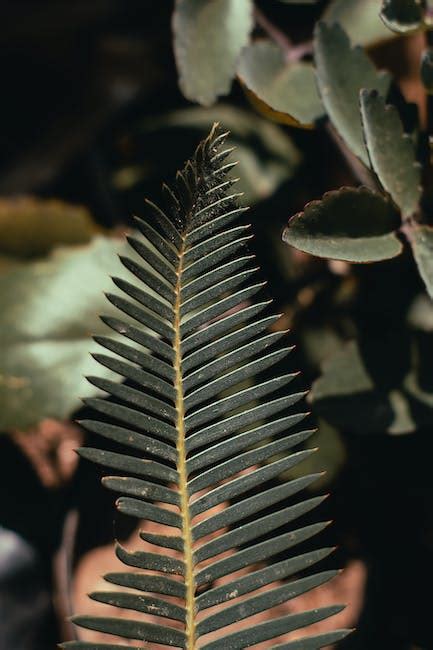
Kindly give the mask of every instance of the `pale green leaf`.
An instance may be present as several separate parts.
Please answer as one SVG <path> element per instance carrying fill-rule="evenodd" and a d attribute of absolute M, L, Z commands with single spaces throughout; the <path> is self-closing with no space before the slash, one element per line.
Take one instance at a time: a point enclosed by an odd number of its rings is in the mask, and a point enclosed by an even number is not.
<path fill-rule="evenodd" d="M 58 249 L 45 259 L 20 265 L 0 275 L 0 430 L 27 429 L 47 417 L 63 419 L 69 417 L 80 405 L 80 396 L 89 393 L 89 387 L 84 375 L 94 373 L 96 366 L 88 351 L 96 347 L 91 340 L 92 334 L 107 334 L 107 328 L 99 319 L 99 313 L 112 314 L 117 311 L 104 298 L 103 291 L 111 291 L 113 286 L 108 273 L 125 276 L 128 272 L 121 267 L 116 255 L 125 252 L 127 245 L 120 240 L 98 237 L 89 245 Z M 113 376 L 108 369 L 104 376 Z"/>
<path fill-rule="evenodd" d="M 395 36 L 383 23 L 380 18 L 381 0 L 331 0 L 324 12 L 322 18 L 325 22 L 332 24 L 338 22 L 344 29 L 353 43 L 368 46 L 386 40 Z"/>
<path fill-rule="evenodd" d="M 310 63 L 302 62 L 291 62 L 286 59 L 283 50 L 276 44 L 270 41 L 260 40 L 243 49 L 238 65 L 237 73 L 240 80 L 251 93 L 274 111 L 288 116 L 293 120 L 303 126 L 312 124 L 323 115 L 324 110 L 319 97 L 315 81 L 314 69 Z"/>
<path fill-rule="evenodd" d="M 431 298 L 433 299 L 433 228 L 426 225 L 416 225 L 411 230 L 411 235 L 410 240 L 416 263 L 420 274 L 425 284 L 427 290 Z"/>
<path fill-rule="evenodd" d="M 174 47 L 180 86 L 185 97 L 204 105 L 210 105 L 215 102 L 218 96 L 228 94 L 235 74 L 237 60 L 241 50 L 247 43 L 253 25 L 251 0 L 177 0 L 173 17 Z"/>
<path fill-rule="evenodd" d="M 350 40 L 339 24 L 329 25 L 322 22 L 316 26 L 314 44 L 318 84 L 323 103 L 331 121 L 343 139 L 355 155 L 359 157 L 365 165 L 369 166 L 368 155 L 364 141 L 359 106 L 359 93 L 362 88 L 377 89 L 383 96 L 387 95 L 390 82 L 390 74 L 378 72 L 365 52 L 359 46 L 351 47 Z"/>
<path fill-rule="evenodd" d="M 402 246 L 394 231 L 399 225 L 398 214 L 392 204 L 383 197 L 364 188 L 352 188 L 348 187 L 326 193 L 321 200 L 308 203 L 302 212 L 292 217 L 283 233 L 283 241 L 315 256 L 361 263 L 383 260 L 396 256 L 401 252 Z"/>
<path fill-rule="evenodd" d="M 396 108 L 391 105 L 386 105 L 385 100 L 377 92 L 364 89 L 360 92 L 361 111 L 364 134 L 369 156 L 372 166 L 385 190 L 389 193 L 401 210 L 403 217 L 412 216 L 417 210 L 421 195 L 421 168 L 415 157 L 415 150 L 414 143 L 411 137 L 404 133 L 403 126 Z"/>

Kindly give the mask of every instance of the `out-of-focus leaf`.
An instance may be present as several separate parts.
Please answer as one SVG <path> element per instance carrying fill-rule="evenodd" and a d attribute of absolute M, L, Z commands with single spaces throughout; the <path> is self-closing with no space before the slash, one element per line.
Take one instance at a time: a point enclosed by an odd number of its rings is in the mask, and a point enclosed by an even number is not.
<path fill-rule="evenodd" d="M 299 334 L 302 340 L 302 348 L 309 364 L 317 371 L 324 362 L 341 348 L 342 340 L 332 328 L 328 327 L 307 327 L 303 326 L 300 330 Z"/>
<path fill-rule="evenodd" d="M 396 35 L 389 31 L 380 19 L 381 0 L 331 0 L 326 9 L 322 17 L 325 22 L 332 24 L 338 22 L 344 29 L 353 43 L 369 46 L 393 37 Z"/>
<path fill-rule="evenodd" d="M 283 50 L 277 45 L 270 41 L 262 40 L 252 44 L 242 50 L 237 69 L 237 73 L 241 82 L 258 101 L 264 103 L 270 110 L 270 116 L 277 121 L 281 121 L 302 127 L 311 127 L 317 119 L 323 115 L 324 110 L 317 91 L 313 66 L 309 63 L 303 62 L 290 62 L 286 60 Z"/>
<path fill-rule="evenodd" d="M 433 228 L 426 225 L 416 225 L 411 230 L 411 237 L 410 239 L 412 248 L 419 272 L 424 282 L 430 296 L 433 300 Z"/>
<path fill-rule="evenodd" d="M 351 341 L 340 349 L 337 353 L 324 363 L 321 376 L 313 385 L 310 397 L 316 412 L 332 424 L 345 431 L 361 434 L 376 434 L 386 432 L 396 435 L 413 432 L 417 427 L 412 410 L 412 406 L 409 395 L 398 387 L 393 389 L 382 389 L 376 386 L 363 361 L 359 347 L 355 341 Z M 423 425 L 429 416 L 424 409 L 423 413 Z"/>
<path fill-rule="evenodd" d="M 377 418 L 380 423 L 378 430 L 386 425 L 390 414 L 379 400 L 376 404 L 373 396 L 374 384 L 363 364 L 356 341 L 352 341 L 343 347 L 323 364 L 322 374 L 313 384 L 310 398 L 318 412 L 332 423 L 343 427 L 352 426 L 361 432 L 366 423 L 359 420 L 359 414 L 365 412 L 365 417 L 369 421 Z M 369 408 L 365 409 L 368 403 Z"/>
<path fill-rule="evenodd" d="M 301 250 L 317 256 L 360 263 L 378 261 L 394 257 L 401 252 L 403 246 L 393 231 L 399 226 L 399 216 L 391 202 L 365 188 L 352 188 L 348 187 L 326 193 L 321 200 L 311 202 L 306 205 L 303 211 L 292 217 L 283 233 L 283 240 Z"/>
<path fill-rule="evenodd" d="M 433 303 L 425 295 L 418 298 L 425 298 L 424 307 L 421 314 L 419 307 L 417 316 L 422 322 L 418 323 L 418 327 L 414 326 L 412 313 L 412 325 L 414 332 L 412 347 L 412 366 L 410 371 L 405 378 L 404 385 L 409 394 L 415 399 L 431 411 L 433 410 L 433 376 L 431 370 L 431 361 L 433 354 L 433 338 L 432 334 L 433 330 Z"/>
<path fill-rule="evenodd" d="M 394 106 L 385 104 L 385 100 L 377 92 L 364 89 L 360 92 L 361 112 L 365 139 L 371 164 L 385 190 L 389 193 L 395 202 L 400 208 L 404 217 L 410 216 L 416 212 L 421 195 L 421 168 L 415 157 L 415 150 L 412 138 L 405 133 L 397 110 Z"/>
<path fill-rule="evenodd" d="M 312 474 L 323 472 L 322 476 L 311 486 L 314 490 L 321 489 L 333 482 L 346 462 L 346 449 L 341 436 L 338 430 L 323 419 L 319 419 L 318 424 L 318 431 L 311 437 L 308 440 L 307 448 L 317 448 L 316 452 L 307 457 L 300 467 L 296 466 L 283 475 L 284 478 L 291 479 L 301 478 L 305 473 Z"/>
<path fill-rule="evenodd" d="M 407 317 L 408 323 L 413 329 L 429 333 L 429 332 L 433 332 L 433 303 L 426 294 L 423 293 L 417 296 L 411 305 L 409 309 Z"/>
<path fill-rule="evenodd" d="M 48 629 L 50 618 L 50 605 L 51 601 L 48 581 L 43 566 L 43 562 L 34 542 L 32 546 L 24 537 L 13 531 L 0 526 L 0 609 L 3 614 L 0 620 L 0 636 L 3 648 L 10 648 L 16 650 L 31 650 L 37 646 L 42 635 L 42 630 Z M 33 486 L 29 479 L 29 471 L 26 466 L 27 473 L 15 478 Z M 27 504 L 27 508 L 21 507 L 29 520 L 29 509 L 40 501 L 37 499 Z"/>
<path fill-rule="evenodd" d="M 359 106 L 359 93 L 362 88 L 377 89 L 383 96 L 387 95 L 390 82 L 390 74 L 377 71 L 365 52 L 359 46 L 351 47 L 350 40 L 339 24 L 329 25 L 322 22 L 316 26 L 314 44 L 318 83 L 322 100 L 330 119 L 342 137 L 354 154 L 360 158 L 365 165 L 369 167 L 369 160 L 363 136 Z"/>
<path fill-rule="evenodd" d="M 241 176 L 236 187 L 239 192 L 244 192 L 240 202 L 248 206 L 268 197 L 285 181 L 292 177 L 299 165 L 301 156 L 289 136 L 279 127 L 261 118 L 250 112 L 227 105 L 222 104 L 210 109 L 195 107 L 174 111 L 155 119 L 146 120 L 143 128 L 148 131 L 168 129 L 188 129 L 197 130 L 198 136 L 207 133 L 213 122 L 221 122 L 230 132 L 226 147 L 236 146 L 236 149 L 232 157 L 240 163 L 230 172 L 233 177 Z"/>
<path fill-rule="evenodd" d="M 433 409 L 433 390 L 426 390 L 420 385 L 419 378 L 416 372 L 412 371 L 413 372 L 409 373 L 405 380 L 405 387 L 409 394 L 422 403 L 430 409 Z"/>
<path fill-rule="evenodd" d="M 179 74 L 179 84 L 184 95 L 189 99 L 205 105 L 211 105 L 218 97 L 229 93 L 236 68 L 236 63 L 241 50 L 247 43 L 253 25 L 251 0 L 177 0 L 173 17 L 174 47 L 177 66 Z"/>
<path fill-rule="evenodd" d="M 391 30 L 398 33 L 407 33 L 415 31 L 421 27 L 423 21 L 425 10 L 425 4 L 424 0 L 383 0 L 380 15 L 385 25 Z"/>
<path fill-rule="evenodd" d="M 427 49 L 423 51 L 421 58 L 420 74 L 423 85 L 426 90 L 429 94 L 433 94 L 433 49 Z"/>
<path fill-rule="evenodd" d="M 56 249 L 46 259 L 26 263 L 0 275 L 0 430 L 26 429 L 47 417 L 66 419 L 80 404 L 79 397 L 90 390 L 84 376 L 94 373 L 96 363 L 88 353 L 92 347 L 91 334 L 107 333 L 107 327 L 99 320 L 99 314 L 118 314 L 117 310 L 108 304 L 102 292 L 112 289 L 109 273 L 125 277 L 127 273 L 115 256 L 131 249 L 121 240 L 97 237 L 89 244 L 77 247 Z"/>
<path fill-rule="evenodd" d="M 59 200 L 43 199 L 32 197 L 20 197 L 16 198 L 0 198 L 0 255 L 24 258 L 45 255 L 55 246 L 61 244 L 82 244 L 87 242 L 100 230 L 92 220 L 91 215 L 85 207 L 81 206 L 71 205 Z"/>
<path fill-rule="evenodd" d="M 1 255 L 0 256 L 0 273 L 3 273 L 4 271 L 8 271 L 13 268 L 20 265 L 21 263 L 22 262 L 18 258 L 9 256 Z"/>

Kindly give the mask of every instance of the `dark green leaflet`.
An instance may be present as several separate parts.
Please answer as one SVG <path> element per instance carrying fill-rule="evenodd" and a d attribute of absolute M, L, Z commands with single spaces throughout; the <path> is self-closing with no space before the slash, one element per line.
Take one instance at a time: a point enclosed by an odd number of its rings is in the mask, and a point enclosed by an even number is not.
<path fill-rule="evenodd" d="M 238 595 L 242 595 L 256 590 L 261 586 L 265 586 L 277 580 L 281 580 L 290 576 L 316 563 L 331 553 L 333 549 L 323 549 L 304 554 L 288 560 L 281 561 L 263 569 L 257 570 L 249 574 L 220 587 L 215 587 L 209 590 L 198 597 L 197 602 L 199 610 L 203 610 L 218 604 L 232 600 Z M 324 524 L 317 524 L 308 530 L 304 530 L 304 536 L 299 536 L 299 541 L 306 539 L 308 534 L 313 535 L 323 529 Z"/>
<path fill-rule="evenodd" d="M 316 473 L 283 482 L 282 474 L 305 459 L 313 450 L 296 450 L 313 432 L 291 430 L 307 415 L 294 409 L 306 393 L 287 389 L 296 376 L 286 365 L 291 348 L 285 341 L 285 332 L 272 330 L 278 317 L 265 313 L 271 303 L 262 296 L 264 286 L 246 246 L 250 237 L 245 226 L 233 223 L 241 213 L 226 175 L 233 164 L 224 162 L 223 136 L 214 129 L 176 179 L 175 189 L 164 187 L 166 210 L 148 202 L 152 222 L 137 218 L 138 233 L 129 238 L 136 259 L 121 259 L 132 275 L 129 281 L 113 279 L 122 295 L 109 294 L 108 299 L 119 308 L 119 318 L 103 319 L 116 335 L 96 339 L 105 350 L 94 358 L 115 373 L 119 379 L 89 379 L 110 397 L 85 400 L 97 415 L 83 423 L 88 430 L 122 446 L 121 450 L 80 449 L 81 456 L 110 469 L 116 475 L 103 478 L 104 485 L 118 494 L 117 509 L 147 523 L 140 535 L 143 546 L 132 552 L 117 544 L 116 557 L 131 570 L 106 575 L 107 589 L 90 595 L 95 601 L 135 612 L 133 619 L 79 615 L 74 621 L 82 627 L 131 639 L 191 650 L 198 648 L 244 648 L 326 618 L 341 610 L 338 605 L 281 617 L 251 626 L 249 617 L 283 603 L 330 580 L 336 571 L 301 575 L 333 550 L 328 548 L 298 555 L 291 550 L 327 527 L 326 521 L 296 528 L 296 520 L 318 506 L 324 497 L 292 499 L 321 475 Z M 314 636 L 280 646 L 305 650 L 344 637 L 346 629 L 327 635 Z M 81 642 L 66 643 L 64 647 L 84 650 L 124 647 Z M 199 622 L 197 612 L 216 607 Z M 240 626 L 235 632 L 227 627 L 238 621 Z M 244 567 L 248 572 L 240 577 L 236 572 Z M 157 522 L 162 529 L 154 530 L 150 522 Z M 209 640 L 208 633 L 217 631 L 219 635 Z M 256 592 L 269 584 L 268 592 Z M 110 588 L 114 584 L 126 591 Z"/>
<path fill-rule="evenodd" d="M 185 612 L 184 608 L 175 605 L 158 598 L 152 597 L 137 596 L 129 593 L 115 592 L 96 592 L 88 595 L 94 600 L 115 606 L 155 615 L 181 621 L 185 621 Z"/>
<path fill-rule="evenodd" d="M 143 591 L 176 597 L 183 599 L 185 595 L 185 589 L 184 584 L 164 576 L 139 574 L 131 572 L 125 573 L 110 573 L 105 575 L 104 579 L 108 582 L 118 585 Z"/>
<path fill-rule="evenodd" d="M 163 378 L 167 379 L 172 383 L 174 380 L 174 375 L 173 368 L 168 364 L 160 359 L 142 352 L 134 348 L 107 337 L 99 336 L 94 337 L 95 342 L 109 350 L 149 371 L 154 374 L 159 375 Z M 124 368 L 130 368 L 130 366 L 125 365 Z M 139 372 L 137 368 L 135 372 Z M 123 372 L 118 373 L 123 375 Z"/>
<path fill-rule="evenodd" d="M 250 598 L 210 616 L 199 623 L 197 627 L 200 635 L 210 632 L 257 613 L 265 610 L 294 598 L 333 578 L 337 573 L 335 570 L 329 572 L 325 572 L 289 583 L 256 596 Z"/>
<path fill-rule="evenodd" d="M 268 533 L 286 524 L 304 514 L 318 505 L 323 501 L 324 497 L 315 497 L 265 516 L 259 518 L 248 524 L 245 524 L 236 529 L 219 536 L 213 540 L 202 545 L 194 554 L 196 562 L 198 562 L 250 541 L 262 535 L 263 529 Z"/>
<path fill-rule="evenodd" d="M 127 473 L 146 477 L 147 478 L 155 478 L 172 483 L 177 484 L 179 478 L 176 470 L 155 461 L 145 460 L 122 453 L 122 454 L 91 448 L 79 448 L 78 452 L 81 457 L 106 467 L 116 469 Z"/>

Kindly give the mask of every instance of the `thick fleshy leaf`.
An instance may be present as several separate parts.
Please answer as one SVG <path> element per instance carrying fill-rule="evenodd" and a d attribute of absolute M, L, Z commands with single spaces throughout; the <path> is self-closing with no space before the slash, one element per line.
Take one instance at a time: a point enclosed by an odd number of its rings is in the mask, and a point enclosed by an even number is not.
<path fill-rule="evenodd" d="M 387 95 L 390 82 L 390 77 L 388 73 L 379 73 L 363 49 L 358 46 L 352 47 L 349 39 L 342 27 L 338 24 L 329 25 L 322 22 L 317 25 L 315 30 L 314 47 L 318 86 L 322 100 L 331 121 L 343 139 L 355 155 L 360 158 L 365 165 L 369 166 L 368 155 L 364 141 L 359 106 L 359 93 L 362 88 L 377 89 L 383 96 Z"/>
<path fill-rule="evenodd" d="M 416 212 L 421 196 L 421 168 L 415 157 L 415 150 L 414 143 L 411 137 L 404 133 L 402 124 L 396 108 L 391 105 L 386 105 L 385 100 L 377 92 L 363 89 L 360 94 L 361 111 L 364 134 L 369 157 L 373 168 L 385 190 L 389 193 L 401 210 L 403 217 L 411 216 Z"/>
<path fill-rule="evenodd" d="M 277 45 L 271 41 L 259 40 L 242 50 L 237 69 L 237 74 L 242 84 L 260 101 L 270 108 L 274 112 L 270 115 L 277 120 L 283 116 L 282 122 L 288 121 L 284 117 L 289 118 L 289 123 L 299 126 L 310 127 L 324 114 L 324 109 L 317 91 L 315 80 L 314 69 L 310 63 L 302 62 L 288 62 L 285 58 L 283 50 Z"/>
<path fill-rule="evenodd" d="M 391 30 L 398 33 L 409 33 L 421 28 L 425 12 L 425 4 L 424 0 L 383 0 L 380 15 L 385 25 Z"/>
<path fill-rule="evenodd" d="M 419 272 L 425 284 L 427 290 L 431 298 L 433 299 L 433 228 L 425 225 L 417 225 L 411 229 L 411 245 Z"/>
<path fill-rule="evenodd" d="M 382 0 L 332 0 L 327 6 L 323 14 L 322 19 L 329 24 L 339 23 L 346 32 L 353 43 L 367 46 L 374 45 L 395 36 L 383 23 L 379 16 L 382 3 Z"/>
<path fill-rule="evenodd" d="M 1 313 L 0 322 L 0 430 L 25 429 L 48 417 L 63 419 L 68 417 L 81 405 L 80 396 L 89 392 L 89 386 L 85 379 L 86 374 L 94 374 L 98 366 L 89 355 L 89 333 L 107 333 L 107 329 L 99 318 L 99 313 L 113 314 L 117 310 L 106 302 L 102 293 L 113 286 L 108 274 L 113 271 L 118 275 L 127 274 L 116 259 L 116 253 L 126 252 L 127 245 L 120 240 L 98 237 L 89 245 L 55 250 L 47 259 L 22 264 L 0 276 Z M 107 369 L 103 376 L 113 378 L 115 374 Z"/>
<path fill-rule="evenodd" d="M 300 164 L 301 156 L 288 134 L 279 126 L 254 114 L 253 112 L 224 104 L 219 104 L 207 110 L 197 106 L 178 110 L 144 121 L 143 126 L 146 133 L 168 131 L 173 138 L 187 129 L 197 133 L 198 138 L 207 133 L 214 122 L 221 122 L 230 132 L 226 147 L 228 152 L 235 146 L 235 151 L 227 155 L 227 162 L 238 160 L 238 164 L 229 173 L 229 179 L 239 178 L 235 192 L 243 195 L 238 197 L 241 204 L 248 205 L 267 198 L 283 183 L 292 177 Z M 184 141 L 179 138 L 179 151 L 184 145 Z M 188 154 L 185 150 L 183 158 Z"/>
<path fill-rule="evenodd" d="M 71 205 L 58 200 L 30 197 L 0 198 L 0 255 L 14 256 L 20 258 L 38 257 L 46 254 L 57 245 L 64 244 L 74 245 L 87 243 L 100 230 L 93 221 L 87 209 L 81 206 Z"/>
<path fill-rule="evenodd" d="M 257 629 L 257 638 L 267 640 L 331 616 L 339 607 L 289 614 L 277 620 L 270 609 L 324 583 L 336 573 L 331 571 L 288 579 L 329 554 L 330 549 L 278 558 L 323 530 L 328 522 L 296 525 L 296 521 L 321 503 L 324 497 L 293 499 L 321 476 L 315 472 L 289 480 L 283 475 L 313 454 L 313 449 L 295 449 L 309 438 L 311 431 L 289 431 L 307 415 L 293 408 L 306 396 L 306 392 L 288 392 L 287 386 L 298 374 L 272 370 L 292 349 L 283 343 L 284 332 L 266 332 L 276 317 L 260 315 L 269 302 L 253 302 L 262 288 L 245 247 L 244 227 L 234 227 L 226 214 L 236 209 L 236 202 L 227 185 L 224 137 L 214 128 L 177 178 L 167 215 L 161 211 L 156 229 L 164 244 L 144 226 L 144 237 L 130 243 L 147 263 L 146 270 L 172 285 L 172 293 L 149 303 L 141 293 L 149 284 L 149 276 L 134 268 L 135 282 L 116 282 L 119 289 L 142 305 L 109 295 L 109 301 L 138 321 L 133 330 L 111 319 L 110 324 L 127 339 L 148 342 L 134 354 L 129 345 L 98 338 L 104 347 L 128 361 L 96 354 L 97 361 L 121 375 L 118 383 L 92 376 L 89 380 L 107 392 L 111 399 L 90 398 L 84 402 L 103 417 L 81 423 L 90 431 L 117 444 L 123 452 L 79 451 L 85 457 L 111 469 L 104 486 L 121 494 L 115 505 L 121 513 L 166 527 L 165 533 L 147 526 L 139 537 L 157 550 L 130 551 L 116 544 L 116 557 L 127 566 L 142 570 L 141 574 L 111 573 L 106 580 L 119 586 L 159 594 L 157 599 L 112 589 L 91 595 L 95 600 L 142 614 L 140 618 L 77 617 L 76 624 L 101 632 L 194 650 L 199 636 L 205 637 L 201 647 L 216 647 L 205 635 L 214 630 L 220 630 L 217 647 L 241 648 L 255 641 L 251 631 Z M 239 602 L 237 597 L 277 581 L 281 583 L 266 596 L 254 594 L 246 601 Z M 269 609 L 268 623 L 251 626 L 249 616 Z M 224 273 L 214 282 L 202 279 L 223 265 Z M 242 259 L 241 284 L 230 270 Z M 153 608 L 157 617 L 163 617 L 164 627 L 147 619 Z M 197 612 L 215 606 L 206 619 L 199 620 Z M 178 603 L 167 602 L 163 595 L 177 595 Z M 171 324 L 171 329 L 154 322 L 157 317 Z M 216 606 L 233 600 L 228 609 Z M 234 636 L 231 625 L 241 623 Z M 224 576 L 223 585 L 212 584 Z M 238 570 L 248 569 L 240 578 Z M 211 539 L 205 536 L 222 531 Z"/>
<path fill-rule="evenodd" d="M 399 225 L 399 216 L 392 203 L 380 195 L 363 188 L 346 188 L 326 193 L 321 200 L 308 203 L 302 212 L 292 217 L 283 233 L 283 241 L 315 256 L 361 263 L 378 261 L 394 257 L 401 252 L 402 246 L 394 231 Z"/>
<path fill-rule="evenodd" d="M 174 47 L 180 86 L 186 98 L 208 106 L 215 102 L 219 95 L 228 95 L 235 72 L 237 60 L 241 50 L 247 44 L 252 25 L 252 4 L 250 0 L 182 0 L 177 0 L 173 17 Z"/>

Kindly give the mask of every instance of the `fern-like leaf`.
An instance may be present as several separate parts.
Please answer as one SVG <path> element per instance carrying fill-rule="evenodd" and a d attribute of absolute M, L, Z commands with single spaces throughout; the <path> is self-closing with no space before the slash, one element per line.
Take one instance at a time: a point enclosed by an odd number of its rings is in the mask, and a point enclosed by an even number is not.
<path fill-rule="evenodd" d="M 131 639 L 192 650 L 197 648 L 235 650 L 268 641 L 332 616 L 343 608 L 337 605 L 273 618 L 252 626 L 247 618 L 286 602 L 326 582 L 337 573 L 331 570 L 300 578 L 301 573 L 329 554 L 330 548 L 291 556 L 289 551 L 327 526 L 325 521 L 285 532 L 287 525 L 316 506 L 322 498 L 311 498 L 287 506 L 287 500 L 317 479 L 314 474 L 281 483 L 278 478 L 310 454 L 311 450 L 293 452 L 293 448 L 309 438 L 311 431 L 288 433 L 306 414 L 290 412 L 305 393 L 286 393 L 295 373 L 269 377 L 269 369 L 286 358 L 292 349 L 282 344 L 283 333 L 268 330 L 278 317 L 263 315 L 270 301 L 253 299 L 263 290 L 246 245 L 250 237 L 247 227 L 232 224 L 242 212 L 227 174 L 233 164 L 225 162 L 224 137 L 215 127 L 177 177 L 174 190 L 165 187 L 167 210 L 148 203 L 153 221 L 136 220 L 141 235 L 128 240 L 142 261 L 121 259 L 137 280 L 133 283 L 113 279 L 122 294 L 107 296 L 129 319 L 106 319 L 106 323 L 126 340 L 99 337 L 97 341 L 105 350 L 95 358 L 122 378 L 119 383 L 91 376 L 90 381 L 111 396 L 110 401 L 94 397 L 85 402 L 103 417 L 82 423 L 89 431 L 121 444 L 125 453 L 84 448 L 80 455 L 121 474 L 103 479 L 105 486 L 121 495 L 116 504 L 120 512 L 165 526 L 166 534 L 141 532 L 142 539 L 154 546 L 155 552 L 129 552 L 118 544 L 115 553 L 125 565 L 141 570 L 107 574 L 104 580 L 126 590 L 92 593 L 92 599 L 139 613 L 134 619 L 78 616 L 73 620 L 79 626 Z M 346 636 L 347 629 L 308 637 L 271 647 L 304 650 L 323 647 Z M 132 646 L 74 641 L 62 646 L 79 650 L 105 650 Z M 268 378 L 250 382 L 266 370 Z"/>

